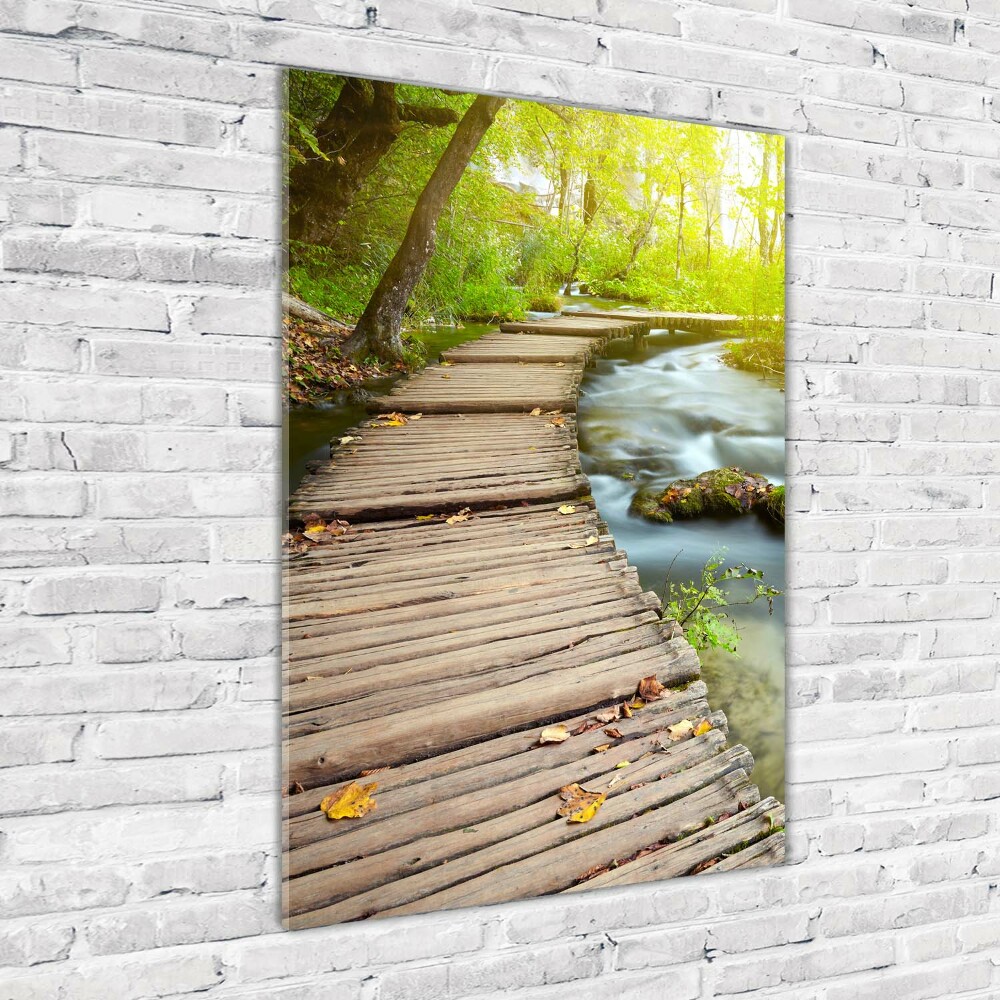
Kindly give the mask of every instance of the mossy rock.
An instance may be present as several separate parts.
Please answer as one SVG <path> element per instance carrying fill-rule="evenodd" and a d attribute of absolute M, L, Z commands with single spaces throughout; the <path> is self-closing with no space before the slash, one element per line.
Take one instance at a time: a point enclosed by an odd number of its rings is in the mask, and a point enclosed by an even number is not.
<path fill-rule="evenodd" d="M 660 505 L 656 492 L 648 489 L 641 489 L 633 496 L 630 506 L 630 512 L 647 519 L 664 523 L 672 523 L 673 518 L 669 512 Z"/>
<path fill-rule="evenodd" d="M 638 491 L 633 498 L 630 511 L 651 520 L 669 523 L 676 519 L 692 519 L 703 516 L 720 517 L 740 516 L 758 508 L 783 523 L 784 509 L 784 487 L 775 488 L 765 477 L 733 467 L 707 471 L 694 478 L 674 481 L 662 492 L 646 489 Z M 769 501 L 770 496 L 780 491 L 780 499 Z"/>
<path fill-rule="evenodd" d="M 784 524 L 785 520 L 785 486 L 779 486 L 773 488 L 764 496 L 760 505 L 760 509 L 772 519 L 780 524 Z"/>

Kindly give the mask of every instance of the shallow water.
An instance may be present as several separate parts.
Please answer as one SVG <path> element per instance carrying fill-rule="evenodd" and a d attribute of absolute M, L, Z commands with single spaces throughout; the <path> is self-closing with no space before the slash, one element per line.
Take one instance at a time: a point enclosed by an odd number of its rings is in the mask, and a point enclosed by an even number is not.
<path fill-rule="evenodd" d="M 706 560 L 720 548 L 727 548 L 727 564 L 744 562 L 763 570 L 770 585 L 783 587 L 784 549 L 782 532 L 753 516 L 730 521 L 701 520 L 664 525 L 635 518 L 627 512 L 633 494 L 642 485 L 659 485 L 721 466 L 738 464 L 777 483 L 784 482 L 784 394 L 754 375 L 729 369 L 718 360 L 723 340 L 707 341 L 703 335 L 653 333 L 638 350 L 629 342 L 616 342 L 584 377 L 578 416 L 581 459 L 600 512 L 646 587 L 662 595 L 668 565 L 675 580 L 697 579 Z M 764 604 L 733 609 L 741 633 L 740 658 L 714 650 L 701 653 L 712 706 L 727 713 L 732 740 L 748 746 L 757 762 L 752 776 L 763 794 L 784 798 L 784 645 L 783 600 L 778 598 L 771 618 Z M 307 461 L 328 457 L 330 440 L 367 417 L 364 407 L 350 402 L 348 392 L 337 392 L 320 407 L 297 408 L 287 413 L 287 485 L 293 491 L 304 475 Z M 419 331 L 432 359 L 443 350 L 496 329 L 495 325 L 470 323 L 460 327 L 437 326 Z M 619 308 L 623 303 L 576 294 L 564 300 L 570 308 Z M 395 378 L 365 387 L 374 395 L 387 391 Z"/>
<path fill-rule="evenodd" d="M 703 565 L 718 549 L 726 549 L 726 565 L 743 562 L 764 571 L 767 583 L 783 589 L 784 567 L 783 532 L 755 516 L 726 520 L 702 519 L 665 525 L 638 518 L 627 512 L 632 496 L 640 486 L 665 487 L 670 481 L 727 465 L 737 465 L 784 483 L 784 394 L 756 376 L 725 367 L 719 359 L 723 339 L 707 341 L 703 335 L 653 333 L 641 348 L 618 341 L 584 377 L 578 415 L 581 462 L 591 481 L 594 498 L 617 543 L 637 568 L 644 587 L 662 595 L 668 568 L 674 581 L 699 579 Z M 763 795 L 784 796 L 784 647 L 783 598 L 777 598 L 771 617 L 764 602 L 732 610 L 741 635 L 739 658 L 713 649 L 700 654 L 713 708 L 722 709 L 728 716 L 732 741 L 745 744 L 757 760 L 753 776 Z M 734 596 L 747 585 L 735 584 Z"/>

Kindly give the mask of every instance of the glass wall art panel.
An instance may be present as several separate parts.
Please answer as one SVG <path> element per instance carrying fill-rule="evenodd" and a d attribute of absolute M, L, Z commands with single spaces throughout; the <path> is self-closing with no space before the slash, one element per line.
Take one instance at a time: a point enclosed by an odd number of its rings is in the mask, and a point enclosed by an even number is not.
<path fill-rule="evenodd" d="M 283 540 L 284 917 L 291 929 L 775 865 L 784 852 L 784 141 L 778 136 L 375 80 L 293 71 L 287 77 L 287 267 L 284 315 L 288 524 Z"/>

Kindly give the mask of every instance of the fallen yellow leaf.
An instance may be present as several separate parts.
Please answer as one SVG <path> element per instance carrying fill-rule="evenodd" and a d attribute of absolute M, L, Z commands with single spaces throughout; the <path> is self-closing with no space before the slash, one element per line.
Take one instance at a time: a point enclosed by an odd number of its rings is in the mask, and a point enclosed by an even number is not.
<path fill-rule="evenodd" d="M 332 820 L 348 818 L 359 818 L 376 808 L 376 803 L 372 796 L 378 786 L 376 782 L 362 786 L 356 782 L 352 782 L 323 799 L 319 808 Z"/>
<path fill-rule="evenodd" d="M 559 507 L 558 510 L 559 514 L 567 515 L 575 513 L 576 509 L 577 508 L 573 505 L 566 504 Z"/>
<path fill-rule="evenodd" d="M 562 724 L 558 724 L 547 728 L 542 731 L 539 737 L 539 744 L 543 745 L 547 744 L 560 743 L 569 738 L 570 733 L 566 725 Z"/>
<path fill-rule="evenodd" d="M 622 761 L 617 764 L 615 769 L 622 769 L 630 766 L 631 762 L 629 761 Z"/>
<path fill-rule="evenodd" d="M 471 508 L 463 508 L 463 509 L 447 518 L 446 519 L 446 523 L 450 525 L 468 520 L 471 513 Z"/>
<path fill-rule="evenodd" d="M 592 802 L 588 805 L 570 815 L 567 822 L 572 823 L 585 823 L 591 821 L 606 799 L 606 793 L 602 793 Z"/>
<path fill-rule="evenodd" d="M 429 521 L 434 519 L 436 515 L 430 514 L 426 515 L 416 515 L 415 518 L 418 521 Z"/>
<path fill-rule="evenodd" d="M 560 797 L 564 803 L 557 811 L 557 815 L 567 817 L 569 822 L 586 822 L 594 816 L 606 798 L 606 793 L 589 792 L 577 783 L 573 783 L 560 789 Z"/>
<path fill-rule="evenodd" d="M 690 720 L 685 719 L 674 725 L 667 727 L 667 731 L 671 740 L 676 741 L 684 738 L 692 734 L 694 726 Z"/>
<path fill-rule="evenodd" d="M 304 529 L 305 534 L 313 535 L 322 533 L 326 530 L 326 526 L 324 522 L 319 522 L 310 525 Z"/>
<path fill-rule="evenodd" d="M 540 416 L 542 412 L 540 407 L 536 407 L 531 410 L 529 415 L 534 416 Z"/>
<path fill-rule="evenodd" d="M 707 719 L 702 719 L 694 729 L 693 734 L 695 736 L 700 736 L 709 731 L 713 728 L 711 724 Z"/>
<path fill-rule="evenodd" d="M 601 753 L 606 752 L 611 747 L 611 743 L 607 743 L 594 747 L 593 750 L 594 752 Z"/>

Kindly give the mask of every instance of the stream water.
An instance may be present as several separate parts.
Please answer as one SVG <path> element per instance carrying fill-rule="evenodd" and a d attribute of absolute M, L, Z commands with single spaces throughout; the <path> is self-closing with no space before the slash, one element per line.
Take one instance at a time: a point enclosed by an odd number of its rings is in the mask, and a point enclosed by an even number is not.
<path fill-rule="evenodd" d="M 723 340 L 655 331 L 639 349 L 626 342 L 614 342 L 584 377 L 578 411 L 581 463 L 591 482 L 594 499 L 616 542 L 637 568 L 644 588 L 662 596 L 667 570 L 678 581 L 698 580 L 708 558 L 724 548 L 727 566 L 742 562 L 763 571 L 768 584 L 784 589 L 784 539 L 782 530 L 753 515 L 727 520 L 701 519 L 662 525 L 630 515 L 628 508 L 635 491 L 642 486 L 664 487 L 674 480 L 732 464 L 762 474 L 775 483 L 784 483 L 784 394 L 753 375 L 726 367 L 719 359 Z M 779 596 L 770 615 L 765 601 L 730 610 L 740 633 L 738 657 L 715 649 L 700 653 L 712 707 L 726 712 L 732 740 L 748 746 L 756 760 L 753 778 L 763 794 L 784 798 L 784 606 Z M 737 582 L 729 588 L 733 600 L 746 599 L 749 585 Z"/>
<path fill-rule="evenodd" d="M 638 349 L 626 341 L 614 342 L 584 377 L 578 415 L 581 460 L 599 510 L 617 543 L 638 570 L 644 587 L 662 596 L 668 566 L 675 580 L 697 580 L 708 557 L 725 548 L 727 565 L 743 562 L 763 571 L 768 584 L 784 589 L 784 539 L 781 530 L 754 516 L 725 520 L 703 519 L 666 525 L 637 518 L 627 512 L 632 496 L 640 486 L 666 486 L 670 481 L 732 464 L 764 475 L 774 483 L 784 483 L 784 394 L 754 375 L 725 367 L 718 358 L 723 340 L 707 340 L 704 335 L 654 331 Z M 712 706 L 727 713 L 732 741 L 747 745 L 756 760 L 753 777 L 762 794 L 784 798 L 784 606 L 779 596 L 771 616 L 763 601 L 731 610 L 741 636 L 738 657 L 713 649 L 700 654 Z M 348 393 L 337 393 L 322 407 L 294 409 L 288 413 L 286 484 L 294 491 L 309 460 L 327 457 L 329 441 L 366 417 L 365 408 L 350 402 Z M 445 349 L 495 329 L 491 324 L 468 324 L 463 327 L 435 327 L 420 333 L 432 358 Z M 616 308 L 622 303 L 575 295 L 566 300 L 571 308 Z M 746 584 L 731 587 L 734 601 L 746 596 Z M 367 386 L 373 394 L 385 391 L 392 380 Z"/>

